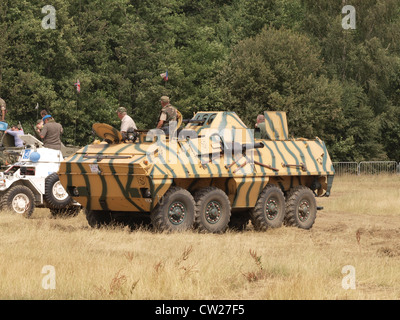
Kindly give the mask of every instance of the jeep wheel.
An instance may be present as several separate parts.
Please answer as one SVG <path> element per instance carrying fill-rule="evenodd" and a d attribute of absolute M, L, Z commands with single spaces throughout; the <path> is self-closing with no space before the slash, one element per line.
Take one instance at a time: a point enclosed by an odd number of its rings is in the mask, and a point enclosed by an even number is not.
<path fill-rule="evenodd" d="M 46 178 L 45 183 L 45 190 L 44 199 L 48 208 L 53 209 L 61 209 L 65 208 L 71 204 L 73 200 L 68 194 L 61 184 L 57 173 L 52 173 Z"/>
<path fill-rule="evenodd" d="M 285 224 L 289 226 L 296 226 L 303 229 L 310 229 L 313 225 L 315 221 L 316 217 L 317 209 L 315 197 L 312 191 L 307 187 L 301 185 L 291 189 L 287 197 L 286 211 Z"/>
<path fill-rule="evenodd" d="M 27 187 L 23 185 L 17 185 L 10 188 L 2 197 L 0 203 L 0 207 L 4 210 L 10 210 L 15 213 L 20 214 L 27 218 L 31 216 L 34 210 L 35 206 L 35 197 L 32 191 Z"/>
<path fill-rule="evenodd" d="M 192 195 L 186 190 L 179 187 L 171 187 L 165 194 L 161 202 L 157 204 L 151 213 L 151 220 L 154 229 L 161 231 L 183 231 L 191 229 L 194 223 L 194 217 L 195 203 Z"/>
<path fill-rule="evenodd" d="M 195 220 L 195 225 L 201 232 L 222 233 L 227 229 L 231 214 L 231 208 L 229 199 L 225 192 L 218 188 L 214 187 L 207 187 L 202 189 L 195 194 L 196 207 Z"/>
<path fill-rule="evenodd" d="M 254 208 L 251 212 L 251 217 L 252 223 L 256 231 L 264 231 L 270 228 L 277 228 L 281 226 L 283 222 L 285 215 L 285 199 L 282 191 L 276 186 L 271 184 L 266 186 L 260 194 L 258 199 Z"/>

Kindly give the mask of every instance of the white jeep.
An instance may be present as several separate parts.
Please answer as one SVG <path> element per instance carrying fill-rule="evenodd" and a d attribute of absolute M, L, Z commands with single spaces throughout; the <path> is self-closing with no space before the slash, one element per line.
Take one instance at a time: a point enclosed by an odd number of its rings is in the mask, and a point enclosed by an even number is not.
<path fill-rule="evenodd" d="M 49 208 L 51 213 L 54 217 L 61 216 L 66 216 L 71 217 L 77 215 L 82 206 L 71 198 L 60 183 L 57 172 L 61 163 L 63 156 L 61 151 L 43 147 L 43 143 L 30 134 L 19 136 L 24 142 L 25 147 L 22 151 L 17 162 L 9 166 L 4 172 L 0 172 L 0 209 L 4 210 L 8 209 L 29 218 L 36 207 L 40 207 Z"/>

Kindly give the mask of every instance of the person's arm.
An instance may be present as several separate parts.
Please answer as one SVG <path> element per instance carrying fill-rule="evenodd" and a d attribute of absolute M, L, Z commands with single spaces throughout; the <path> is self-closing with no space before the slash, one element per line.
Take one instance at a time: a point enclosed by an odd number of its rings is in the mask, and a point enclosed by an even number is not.
<path fill-rule="evenodd" d="M 163 126 L 164 122 L 167 118 L 167 116 L 165 112 L 161 112 L 161 114 L 159 120 L 159 121 L 156 128 L 159 129 Z"/>
<path fill-rule="evenodd" d="M 17 131 L 8 130 L 4 131 L 8 134 L 9 134 L 15 137 L 17 135 L 16 132 Z"/>
<path fill-rule="evenodd" d="M 44 139 L 47 133 L 47 128 L 44 126 L 40 132 L 40 136 L 43 140 Z"/>
<path fill-rule="evenodd" d="M 162 129 L 161 128 L 163 125 L 164 121 L 162 120 L 161 119 L 158 123 L 156 128 L 158 129 Z"/>

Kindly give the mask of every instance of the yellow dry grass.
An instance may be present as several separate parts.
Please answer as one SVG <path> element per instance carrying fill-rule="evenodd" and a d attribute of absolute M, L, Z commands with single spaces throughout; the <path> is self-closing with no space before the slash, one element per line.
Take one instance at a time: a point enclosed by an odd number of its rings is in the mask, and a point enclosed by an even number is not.
<path fill-rule="evenodd" d="M 363 176 L 358 177 L 336 177 L 331 198 L 317 198 L 318 204 L 324 206 L 324 210 L 319 212 L 314 226 L 310 231 L 286 227 L 260 232 L 250 230 L 243 232 L 229 231 L 223 235 L 203 234 L 188 232 L 176 234 L 155 233 L 145 228 L 132 231 L 127 228 L 117 227 L 90 229 L 83 214 L 71 219 L 50 219 L 48 209 L 36 209 L 30 220 L 7 212 L 0 212 L 0 299 L 221 299 L 400 299 L 400 176 Z M 346 265 L 354 266 L 356 289 L 346 289 L 342 287 L 343 274 L 342 269 Z M 42 272 L 43 266 L 53 266 L 55 273 L 55 289 L 43 289 L 42 282 L 48 274 Z"/>

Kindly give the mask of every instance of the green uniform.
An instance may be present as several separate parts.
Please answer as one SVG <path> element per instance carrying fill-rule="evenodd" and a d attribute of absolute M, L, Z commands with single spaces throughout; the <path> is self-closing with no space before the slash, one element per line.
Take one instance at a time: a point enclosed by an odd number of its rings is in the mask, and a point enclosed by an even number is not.
<path fill-rule="evenodd" d="M 164 106 L 161 111 L 159 120 L 165 121 L 163 123 L 163 127 L 168 126 L 170 121 L 177 121 L 177 111 L 175 107 L 174 108 L 171 104 L 167 104 L 169 105 Z"/>
<path fill-rule="evenodd" d="M 260 136 L 261 134 L 260 138 L 263 139 L 269 139 L 266 129 L 265 122 L 259 122 L 257 126 L 260 130 Z"/>

